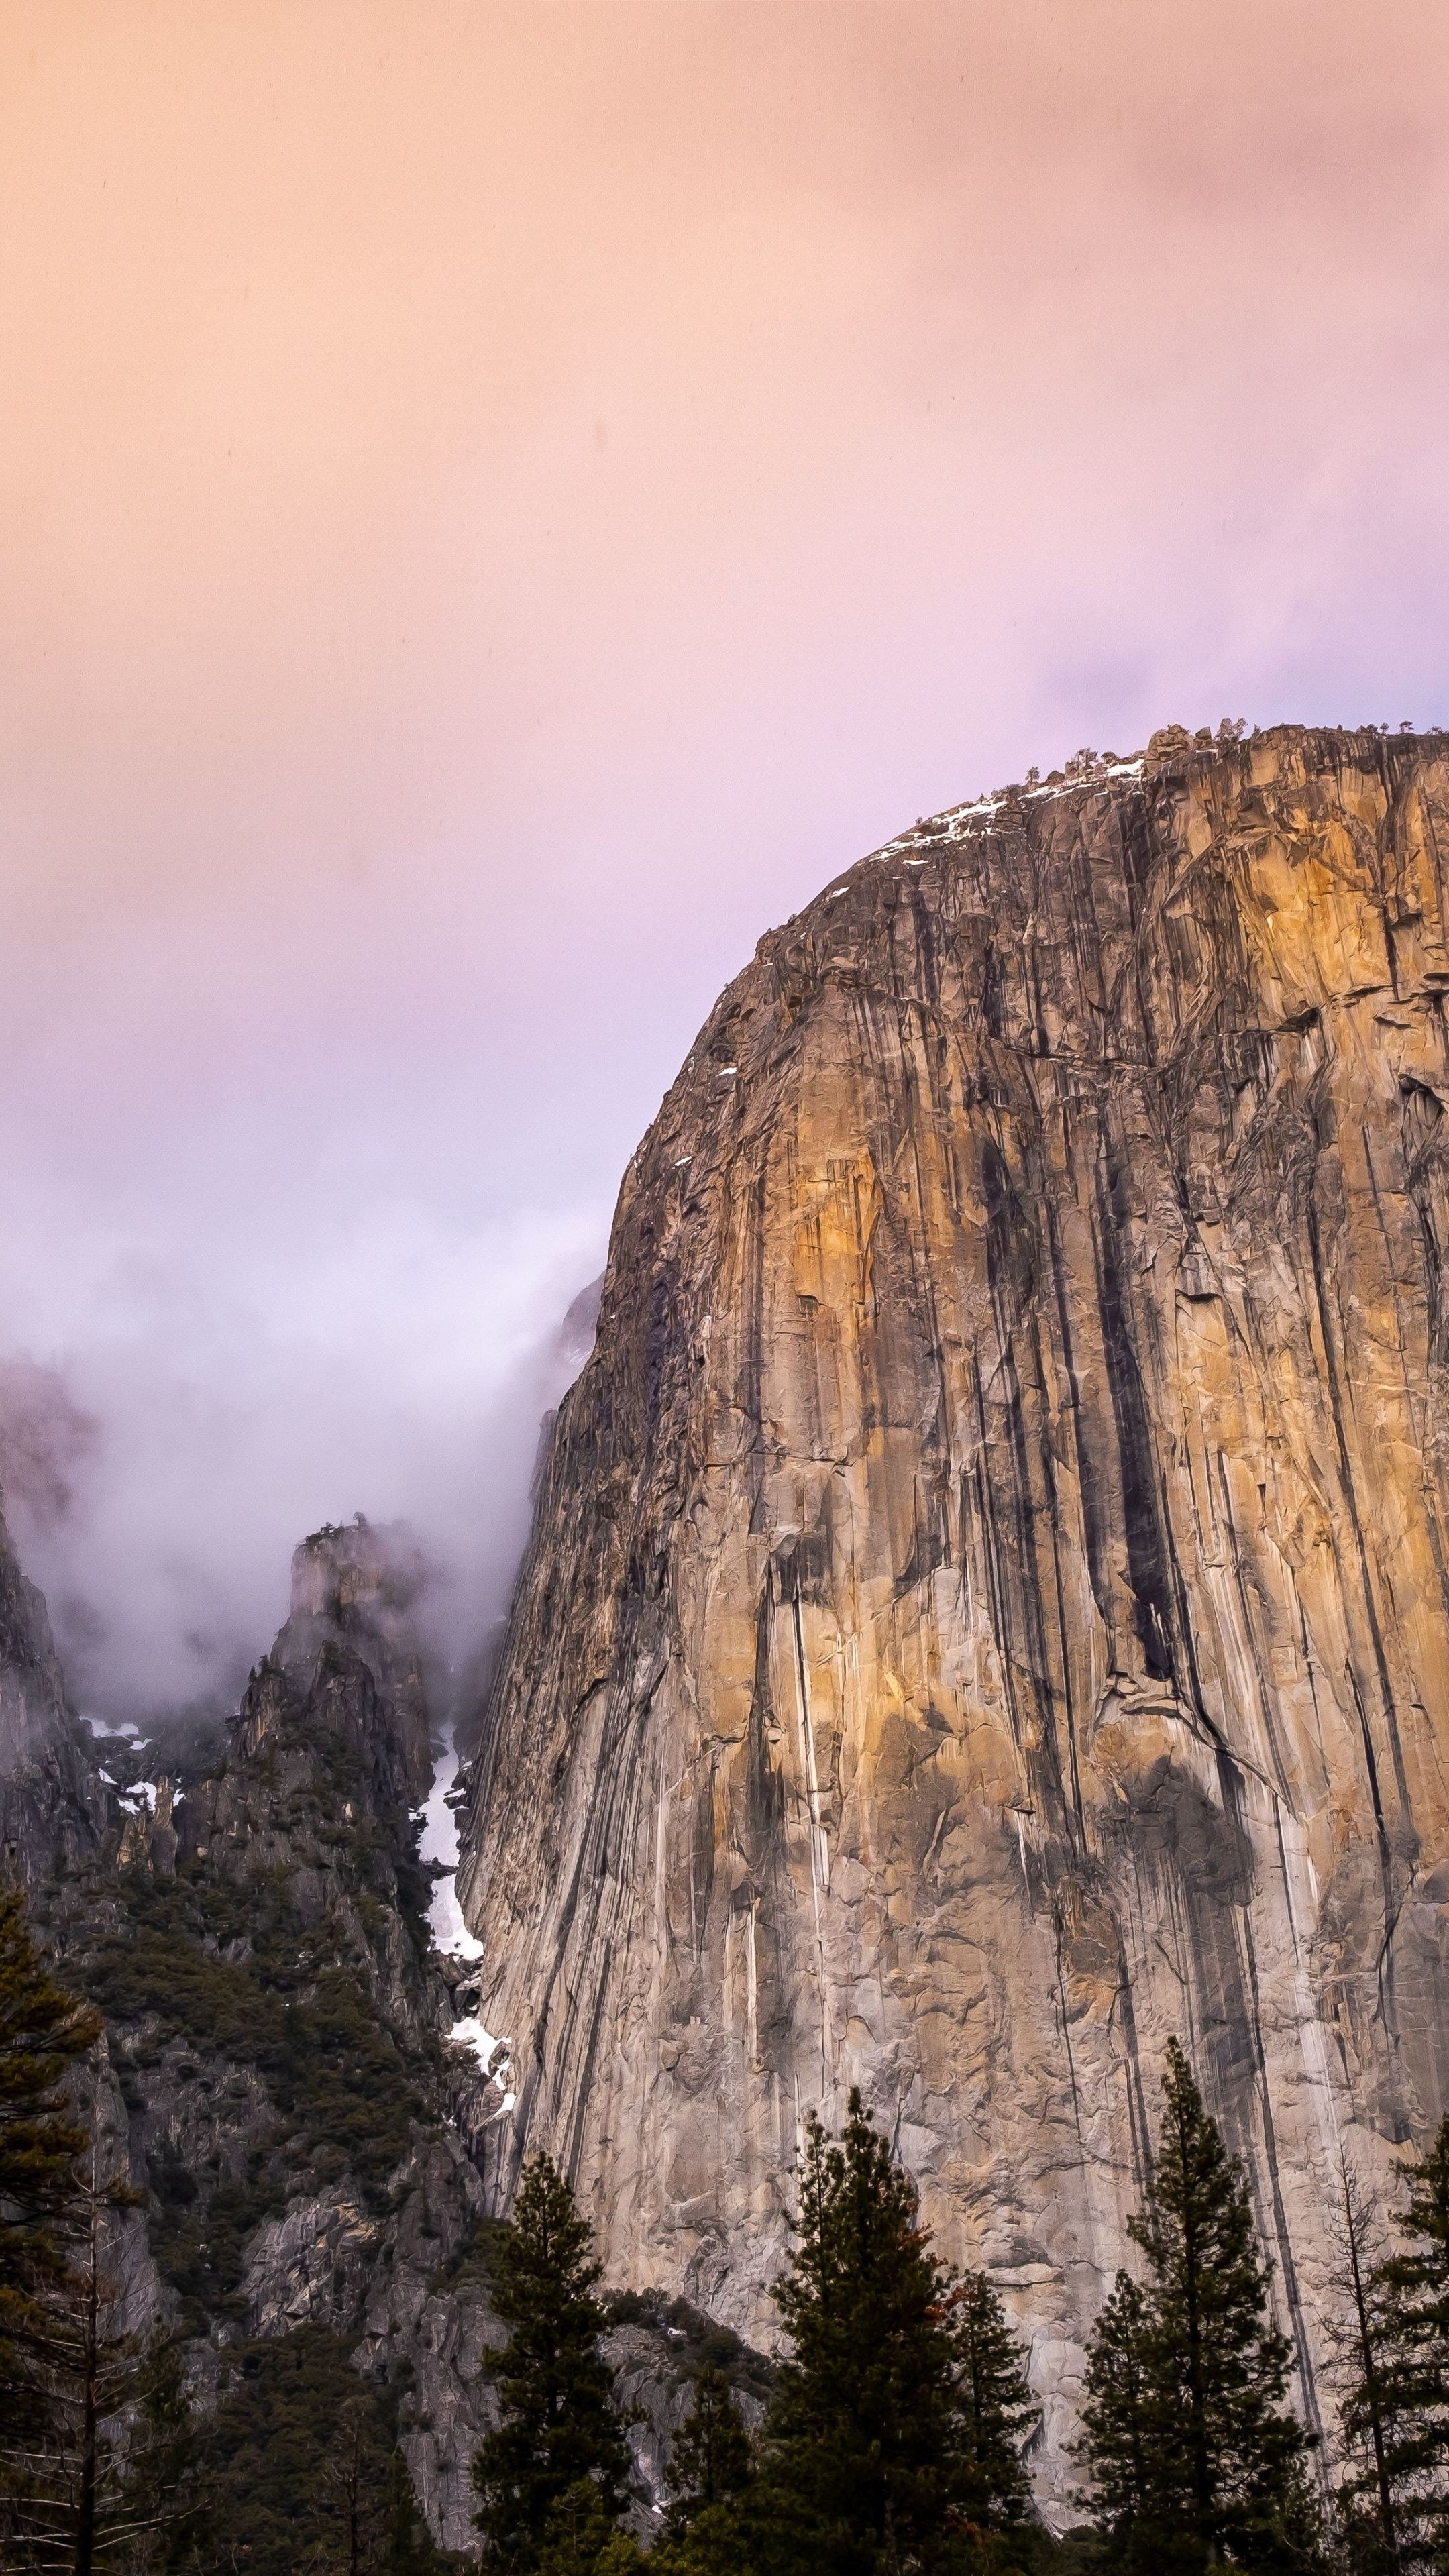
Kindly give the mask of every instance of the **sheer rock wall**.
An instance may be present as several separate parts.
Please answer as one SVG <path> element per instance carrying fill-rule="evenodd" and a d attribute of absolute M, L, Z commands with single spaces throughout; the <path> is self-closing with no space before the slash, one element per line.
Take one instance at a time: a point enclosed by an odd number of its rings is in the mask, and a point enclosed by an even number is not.
<path fill-rule="evenodd" d="M 1047 2404 L 1040 2483 L 1060 2508 L 1084 2337 L 1142 2190 L 1165 2039 L 1180 2033 L 1251 2176 L 1310 2410 L 1329 2245 L 1326 2211 L 1341 2149 L 1376 2177 L 1449 2106 L 1449 1592 L 1446 1476 L 1449 740 L 1280 729 L 1234 746 L 1158 735 L 1144 760 L 935 818 L 849 871 L 761 947 L 713 1013 L 623 1180 L 594 1354 L 560 1410 L 465 1823 L 460 1893 L 485 1950 L 484 2019 L 514 2042 L 518 2152 L 546 2144 L 574 2174 L 614 2278 L 669 2286 L 758 2335 L 783 2250 L 798 2119 L 812 2103 L 835 2119 L 853 2082 L 896 2134 L 944 2253 L 987 2265 L 1034 2338 L 1033 2374 Z"/>
<path fill-rule="evenodd" d="M 0 1875 L 25 1886 L 52 1870 L 80 1867 L 96 1848 L 107 1823 L 107 1797 L 88 1759 L 84 1739 L 68 1703 L 43 1595 L 22 1573 L 4 1519 L 0 1515 Z"/>

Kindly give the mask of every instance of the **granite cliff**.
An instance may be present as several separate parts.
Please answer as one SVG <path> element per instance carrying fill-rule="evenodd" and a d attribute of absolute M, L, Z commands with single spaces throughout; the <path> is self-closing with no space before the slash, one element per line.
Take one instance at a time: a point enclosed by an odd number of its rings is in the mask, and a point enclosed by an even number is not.
<path fill-rule="evenodd" d="M 547 2145 L 573 2175 L 615 2278 L 669 2285 L 750 2332 L 767 2328 L 801 2114 L 839 2115 L 851 2083 L 898 2140 L 945 2254 L 986 2264 L 1034 2341 L 1042 2494 L 1061 2511 L 1085 2336 L 1143 2188 L 1164 2042 L 1180 2033 L 1251 2179 L 1311 2417 L 1328 2263 L 1324 2212 L 1341 2151 L 1376 2178 L 1449 2107 L 1449 1282 L 1448 739 L 1280 729 L 1243 740 L 1166 732 L 1136 761 L 1101 759 L 916 825 L 770 935 L 715 1009 L 623 1180 L 593 1354 L 561 1408 L 470 1788 L 459 1893 L 484 1950 L 484 2018 L 511 2038 L 519 2095 L 511 2152 Z"/>
<path fill-rule="evenodd" d="M 219 2511 L 259 2440 L 281 2461 L 259 2521 L 255 2494 L 233 2500 L 266 2564 L 293 2564 L 317 2543 L 304 2518 L 327 2463 L 307 2448 L 355 2388 L 385 2449 L 398 2440 L 433 2536 L 445 2551 L 473 2555 L 471 2461 L 492 2409 L 485 2354 L 503 2338 L 489 2300 L 491 2231 L 506 2188 L 506 2096 L 475 2021 L 476 1968 L 437 1946 L 431 1918 L 435 1871 L 419 1857 L 420 1810 L 435 1776 L 426 1669 L 411 1620 L 422 1569 L 405 1533 L 358 1522 L 317 1532 L 295 1551 L 290 1614 L 226 1726 L 171 1724 L 151 1738 L 95 1735 L 70 1710 L 41 1595 L 25 1580 L 0 1522 L 0 1867 L 26 1884 L 31 1916 L 67 1978 L 103 2007 L 106 2035 L 79 2078 L 80 2105 L 110 2170 L 128 2176 L 137 2204 L 113 2215 L 106 2261 L 128 2332 L 162 2326 L 179 2337 L 208 2475 L 221 2480 Z M 689 2405 L 689 2364 L 704 2350 L 725 2364 L 758 2414 L 759 2360 L 677 2301 L 625 2298 L 608 2347 L 635 2418 L 639 2526 L 647 2529 L 672 2429 Z"/>
<path fill-rule="evenodd" d="M 108 1799 L 70 1712 L 44 1597 L 24 1574 L 0 1518 L 0 1873 L 24 1884 L 47 1871 L 76 1869 L 94 1851 L 105 1827 Z"/>
<path fill-rule="evenodd" d="M 470 2458 L 489 2411 L 483 2348 L 498 2337 L 485 2287 L 490 2138 L 504 2098 L 471 2048 L 448 2044 L 467 1995 L 465 1963 L 438 1955 L 426 1920 L 432 1877 L 418 1859 L 418 1815 L 433 1763 L 422 1663 L 408 1617 L 420 1570 L 402 1536 L 357 1523 L 316 1533 L 295 1552 L 291 1612 L 219 1743 L 144 1742 L 95 1735 L 69 1711 L 40 1595 L 24 1578 L 0 1523 L 0 1810 L 7 1872 L 28 1883 L 31 1915 L 67 1976 L 104 2009 L 106 2037 L 79 2084 L 82 2110 L 140 2199 L 114 2221 L 107 2259 L 130 2331 L 160 2323 L 182 2336 L 187 2376 L 203 2427 L 221 2426 L 267 2348 L 289 2340 L 304 2372 L 339 2371 L 376 2395 L 381 2429 L 398 2436 L 435 2535 L 449 2547 L 471 2543 Z"/>

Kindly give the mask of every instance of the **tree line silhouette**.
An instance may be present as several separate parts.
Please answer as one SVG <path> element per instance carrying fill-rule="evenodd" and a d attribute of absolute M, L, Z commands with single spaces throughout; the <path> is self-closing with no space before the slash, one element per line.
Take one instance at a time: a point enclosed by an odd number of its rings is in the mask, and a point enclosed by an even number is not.
<path fill-rule="evenodd" d="M 474 2462 L 479 2562 L 505 2576 L 842 2576 L 1192 2576 L 1216 2568 L 1305 2576 L 1449 2576 L 1449 2118 L 1407 2175 L 1404 2206 L 1386 2222 L 1342 2167 L 1338 2211 L 1340 2321 L 1331 2358 L 1335 2435 L 1329 2460 L 1290 2402 L 1296 2355 L 1275 2321 L 1248 2189 L 1177 2042 L 1168 2045 L 1159 2144 L 1143 2208 L 1127 2223 L 1136 2263 L 1119 2272 L 1090 2337 L 1077 2452 L 1084 2521 L 1060 2539 L 1036 2515 L 1026 2460 L 1041 2422 L 1024 2351 L 985 2272 L 956 2270 L 934 2255 L 911 2182 L 854 2092 L 838 2139 L 812 2118 L 804 2135 L 792 2253 L 775 2293 L 785 2345 L 759 2422 L 749 2425 L 730 2376 L 706 2360 L 671 2448 L 663 2505 L 647 2511 L 605 2342 L 611 2323 L 589 2227 L 547 2156 L 526 2165 L 510 2220 L 492 2232 L 490 2297 L 507 2344 L 483 2355 L 498 2415 Z M 202 2416 L 189 2400 L 177 2337 L 126 2331 L 124 2294 L 108 2266 L 134 2188 L 80 2082 L 101 2018 L 60 1985 L 30 1934 L 19 1894 L 0 1888 L 0 2568 L 17 2576 L 203 2576 L 203 2571 L 421 2576 L 464 2562 L 436 2549 L 419 2513 L 385 2397 L 356 2381 L 336 2340 L 311 2329 L 246 2352 L 235 2392 Z"/>

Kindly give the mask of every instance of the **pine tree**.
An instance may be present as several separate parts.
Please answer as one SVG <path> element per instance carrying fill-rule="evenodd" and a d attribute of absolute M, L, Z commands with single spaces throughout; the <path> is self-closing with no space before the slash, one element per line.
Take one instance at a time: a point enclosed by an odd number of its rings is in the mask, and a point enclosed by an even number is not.
<path fill-rule="evenodd" d="M 706 2505 L 681 2532 L 662 2535 L 648 2555 L 649 2576 L 760 2576 L 761 2569 L 775 2561 L 775 2551 L 759 2530 L 753 2502 L 756 2492 L 753 2488 L 735 2505 Z"/>
<path fill-rule="evenodd" d="M 77 2179 L 78 2238 L 65 2269 L 35 2286 L 14 2350 L 15 2411 L 7 2413 L 3 2457 L 9 2480 L 6 2570 L 91 2576 L 134 2562 L 171 2517 L 170 2503 L 130 2476 L 123 2422 L 136 2408 L 145 2366 L 144 2347 L 124 2328 L 118 2284 L 106 2261 L 118 2214 L 141 2200 L 123 2171 L 103 2171 L 98 2143 L 92 2140 L 85 2174 Z"/>
<path fill-rule="evenodd" d="M 391 2463 L 383 2449 L 374 2412 L 364 2395 L 346 2401 L 340 2411 L 332 2450 L 324 2471 L 323 2487 L 337 2534 L 338 2576 L 364 2576 L 378 2564 L 377 2538 L 384 2523 L 385 2500 L 390 2484 Z"/>
<path fill-rule="evenodd" d="M 400 2444 L 392 2451 L 388 2474 L 384 2540 L 379 2562 L 379 2576 L 429 2576 L 439 2563 L 431 2535 L 420 2511 L 407 2461 Z"/>
<path fill-rule="evenodd" d="M 519 2572 L 536 2570 L 550 2508 L 583 2480 L 594 2482 L 606 2521 L 615 2521 L 624 2501 L 630 2463 L 621 2420 L 614 2403 L 612 2373 L 599 2348 L 607 2317 L 595 2294 L 602 2269 L 592 2255 L 592 2233 L 575 2208 L 571 2191 L 545 2155 L 526 2166 L 511 2221 L 501 2234 L 492 2293 L 494 2311 L 510 2332 L 505 2352 L 484 2357 L 499 2393 L 501 2422 L 482 2443 L 473 2467 L 485 2566 Z"/>
<path fill-rule="evenodd" d="M 1035 2415 L 1016 2354 L 985 2285 L 961 2284 L 930 2254 L 913 2187 L 852 2093 L 843 2140 L 831 2143 L 816 2120 L 807 2130 L 796 2244 L 789 2273 L 775 2293 L 794 2351 L 779 2373 L 766 2424 L 762 2492 L 753 2520 L 771 2567 L 813 2569 L 827 2565 L 839 2576 L 944 2566 L 966 2527 L 1004 2528 L 1020 2516 L 1026 2491 L 1019 2456 Z"/>
<path fill-rule="evenodd" d="M 1340 2255 L 1336 2283 L 1344 2319 L 1340 2328 L 1330 2320 L 1331 2374 L 1338 2384 L 1343 2463 L 1335 2498 L 1343 2557 L 1356 2576 L 1392 2576 L 1401 2567 L 1400 2544 L 1410 2525 L 1405 2509 L 1417 2479 L 1419 2425 L 1408 2398 L 1399 2352 L 1398 2299 L 1384 2277 L 1384 2251 L 1373 2216 L 1343 2162 L 1341 2175 L 1338 2234 Z"/>
<path fill-rule="evenodd" d="M 748 2487 L 754 2474 L 750 2440 L 733 2391 L 722 2372 L 706 2363 L 695 2380 L 694 2406 L 675 2436 L 666 2474 L 668 2502 L 663 2528 L 671 2538 L 682 2534 L 704 2510 L 731 2505 Z"/>
<path fill-rule="evenodd" d="M 87 2134 L 65 2101 L 61 2088 L 68 2069 L 92 2046 L 102 2030 L 100 2016 L 64 1989 L 51 1974 L 31 1934 L 20 1891 L 0 1883 L 0 2339 L 8 2333 L 34 2284 L 62 2269 L 65 2245 L 78 2227 L 77 2162 L 87 2146 Z"/>
<path fill-rule="evenodd" d="M 1099 2523 L 1120 2540 L 1152 2527 L 1156 2497 L 1156 2468 L 1162 2446 L 1161 2397 L 1150 2342 L 1150 2313 L 1145 2293 L 1129 2274 L 1119 2269 L 1113 2291 L 1099 2316 L 1089 2351 L 1080 2453 L 1090 2465 Z"/>
<path fill-rule="evenodd" d="M 134 2387 L 134 2411 L 125 2463 L 122 2512 L 134 2535 L 123 2555 L 128 2576 L 170 2576 L 192 2565 L 201 2536 L 202 2512 L 195 2427 L 185 2389 L 179 2341 L 158 2327 L 142 2349 Z"/>
<path fill-rule="evenodd" d="M 646 2561 L 633 2537 L 620 2531 L 606 2513 L 598 2483 L 587 2477 L 564 2491 L 549 2509 L 537 2564 L 539 2576 L 637 2576 L 642 2576 Z"/>
<path fill-rule="evenodd" d="M 1175 2041 L 1169 2043 L 1158 2165 L 1145 2210 L 1127 2223 L 1129 2234 L 1144 2256 L 1150 2280 L 1141 2292 L 1122 2276 L 1092 2338 L 1081 2454 L 1091 2474 L 1099 2523 L 1129 2566 L 1194 2568 L 1218 2561 L 1263 2568 L 1312 2563 L 1319 2547 L 1315 2510 L 1303 2471 L 1310 2438 L 1284 2406 L 1293 2349 L 1267 2318 L 1269 2272 L 1257 2245 L 1245 2179 L 1204 2107 L 1188 2061 Z"/>
<path fill-rule="evenodd" d="M 988 2530 L 1005 2528 L 1022 2520 L 1031 2494 L 1022 2450 L 1040 2415 L 1023 2370 L 1020 2351 L 1007 2325 L 999 2295 L 985 2274 L 968 2273 L 953 2293 L 959 2365 L 961 2483 L 957 2500 L 975 2527 Z"/>
<path fill-rule="evenodd" d="M 1382 2481 L 1375 2477 L 1382 2518 L 1384 2492 L 1390 2497 L 1398 2562 L 1405 2567 L 1449 2568 L 1449 2119 L 1445 2117 L 1429 2150 L 1408 2173 L 1409 2204 L 1396 2221 L 1401 2233 L 1418 2241 L 1416 2250 L 1392 2256 L 1373 2270 L 1366 2303 L 1378 2348 L 1376 2372 L 1362 2372 L 1345 2411 L 1345 2430 L 1358 2430 L 1372 2405 L 1384 2458 Z"/>
<path fill-rule="evenodd" d="M 33 1938 L 20 1891 L 0 1883 L 0 2428 L 0 2544 L 6 2564 L 21 2565 L 18 2524 L 53 2436 L 53 2408 L 38 2359 L 37 2341 L 52 2330 L 46 2306 L 65 2279 L 67 2257 L 86 2231 L 85 2188 L 80 2164 L 89 2138 L 64 2095 L 65 2078 L 101 2033 L 100 2017 L 56 1981 Z"/>

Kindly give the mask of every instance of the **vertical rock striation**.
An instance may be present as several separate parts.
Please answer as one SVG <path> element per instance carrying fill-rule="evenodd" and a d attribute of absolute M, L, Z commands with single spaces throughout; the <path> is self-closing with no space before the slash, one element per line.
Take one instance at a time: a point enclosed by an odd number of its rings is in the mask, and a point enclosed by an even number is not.
<path fill-rule="evenodd" d="M 1310 2411 L 1327 2253 L 1323 2205 L 1341 2147 L 1379 2173 L 1449 2105 L 1448 1055 L 1449 740 L 1280 729 L 1236 745 L 1169 731 L 1145 755 L 935 818 L 852 869 L 760 949 L 717 1006 L 623 1181 L 594 1354 L 560 1410 L 465 1822 L 460 1894 L 485 1951 L 484 2017 L 513 2040 L 522 2146 L 548 2145 L 575 2175 L 615 2277 L 665 2284 L 758 2331 L 782 2250 L 798 2118 L 858 2082 L 916 2174 L 943 2252 L 985 2264 L 1035 2333 L 1034 2374 L 1047 2405 L 1042 2490 L 1060 2502 L 1084 2337 L 1144 2183 L 1164 2040 L 1179 2032 L 1251 2177 Z"/>

